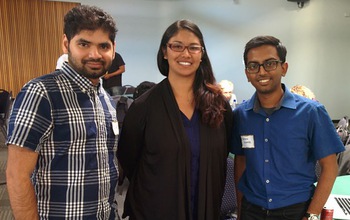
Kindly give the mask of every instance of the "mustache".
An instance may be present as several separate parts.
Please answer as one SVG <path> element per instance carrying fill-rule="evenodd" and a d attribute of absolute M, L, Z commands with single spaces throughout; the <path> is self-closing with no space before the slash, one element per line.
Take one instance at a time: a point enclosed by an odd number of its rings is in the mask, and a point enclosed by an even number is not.
<path fill-rule="evenodd" d="M 105 64 L 105 61 L 102 59 L 86 59 L 88 60 L 83 60 L 82 63 L 85 64 L 89 62 L 98 62 L 104 64 Z"/>

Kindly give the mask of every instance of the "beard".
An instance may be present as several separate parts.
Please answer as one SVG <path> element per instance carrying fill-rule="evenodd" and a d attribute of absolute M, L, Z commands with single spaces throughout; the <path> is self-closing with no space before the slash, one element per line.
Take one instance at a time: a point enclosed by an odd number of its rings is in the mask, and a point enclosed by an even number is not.
<path fill-rule="evenodd" d="M 69 50 L 68 51 L 68 62 L 73 69 L 81 75 L 89 79 L 97 79 L 104 75 L 110 67 L 111 63 L 107 64 L 105 63 L 107 62 L 102 59 L 84 59 L 80 61 L 74 58 Z M 89 67 L 88 63 L 93 63 L 91 62 L 98 64 L 103 67 Z"/>

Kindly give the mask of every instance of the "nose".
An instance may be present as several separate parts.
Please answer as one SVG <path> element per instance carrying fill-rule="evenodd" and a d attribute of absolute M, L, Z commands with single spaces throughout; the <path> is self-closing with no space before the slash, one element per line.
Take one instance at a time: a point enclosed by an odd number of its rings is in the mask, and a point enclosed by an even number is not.
<path fill-rule="evenodd" d="M 188 47 L 185 47 L 184 52 L 183 50 L 182 55 L 185 55 L 190 56 L 190 53 Z"/>
<path fill-rule="evenodd" d="M 102 57 L 102 56 L 98 48 L 96 47 L 91 47 L 90 51 L 89 52 L 89 58 L 98 59 Z"/>
<path fill-rule="evenodd" d="M 259 70 L 258 74 L 266 74 L 267 72 L 264 67 L 262 63 L 261 65 L 260 63 Z"/>

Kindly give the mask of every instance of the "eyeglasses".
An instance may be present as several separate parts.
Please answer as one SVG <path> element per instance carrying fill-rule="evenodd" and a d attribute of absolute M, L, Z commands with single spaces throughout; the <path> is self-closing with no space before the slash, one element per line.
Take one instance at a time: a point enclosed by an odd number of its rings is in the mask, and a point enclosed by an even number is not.
<path fill-rule="evenodd" d="M 189 53 L 196 54 L 204 51 L 204 48 L 202 46 L 193 44 L 193 45 L 186 46 L 180 43 L 168 43 L 167 46 L 173 51 L 178 52 L 182 52 L 186 49 L 187 49 Z"/>
<path fill-rule="evenodd" d="M 246 69 L 248 73 L 256 74 L 257 73 L 260 71 L 260 66 L 263 66 L 264 70 L 268 72 L 276 69 L 278 63 L 283 63 L 282 61 L 278 60 L 268 60 L 266 61 L 265 61 L 261 64 L 260 64 L 256 62 L 252 62 L 247 64 Z"/>

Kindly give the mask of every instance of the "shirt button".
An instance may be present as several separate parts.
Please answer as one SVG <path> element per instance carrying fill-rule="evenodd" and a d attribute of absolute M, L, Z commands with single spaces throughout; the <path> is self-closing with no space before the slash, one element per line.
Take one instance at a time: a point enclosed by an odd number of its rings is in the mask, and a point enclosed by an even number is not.
<path fill-rule="evenodd" d="M 271 181 L 267 180 L 266 179 L 266 183 L 269 183 Z"/>
<path fill-rule="evenodd" d="M 270 161 L 267 159 L 264 161 L 267 163 Z"/>
<path fill-rule="evenodd" d="M 265 142 L 268 142 L 268 138 L 265 138 Z"/>
<path fill-rule="evenodd" d="M 266 122 L 269 122 L 269 118 L 266 118 Z"/>
<path fill-rule="evenodd" d="M 271 202 L 272 202 L 272 201 L 271 197 L 268 201 Z"/>

